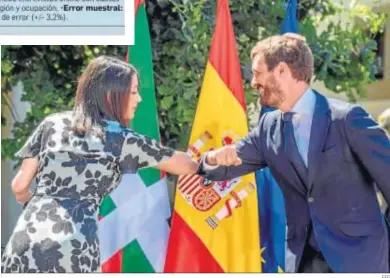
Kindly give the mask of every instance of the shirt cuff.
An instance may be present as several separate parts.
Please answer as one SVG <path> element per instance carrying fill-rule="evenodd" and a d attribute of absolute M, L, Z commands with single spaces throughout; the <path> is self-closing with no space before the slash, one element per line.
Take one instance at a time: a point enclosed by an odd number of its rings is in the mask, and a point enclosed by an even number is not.
<path fill-rule="evenodd" d="M 203 169 L 207 171 L 210 171 L 215 169 L 219 167 L 219 165 L 210 165 L 206 162 L 207 158 L 207 156 L 203 161 Z"/>

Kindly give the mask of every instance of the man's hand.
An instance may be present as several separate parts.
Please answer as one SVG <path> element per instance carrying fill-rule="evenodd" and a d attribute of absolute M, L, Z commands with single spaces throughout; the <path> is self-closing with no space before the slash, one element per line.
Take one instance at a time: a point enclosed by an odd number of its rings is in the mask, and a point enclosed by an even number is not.
<path fill-rule="evenodd" d="M 240 158 L 238 157 L 237 152 L 235 145 L 229 145 L 219 149 L 211 151 L 207 154 L 206 163 L 212 166 L 216 165 L 227 166 L 237 166 L 241 164 L 242 162 Z"/>

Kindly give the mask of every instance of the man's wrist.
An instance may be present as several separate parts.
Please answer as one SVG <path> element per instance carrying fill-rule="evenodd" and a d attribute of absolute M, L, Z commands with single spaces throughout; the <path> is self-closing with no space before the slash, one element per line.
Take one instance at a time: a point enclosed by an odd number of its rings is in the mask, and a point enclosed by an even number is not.
<path fill-rule="evenodd" d="M 211 170 L 215 169 L 219 167 L 220 166 L 215 164 L 215 162 L 213 165 L 212 160 L 210 163 L 210 160 L 208 158 L 208 154 L 206 154 L 206 156 L 204 160 L 203 161 L 203 168 L 206 170 Z"/>
<path fill-rule="evenodd" d="M 213 156 L 210 156 L 210 151 L 208 154 L 207 152 L 205 159 L 205 163 L 210 166 L 217 166 L 217 164 Z"/>
<path fill-rule="evenodd" d="M 208 153 L 205 158 L 204 163 L 211 166 L 211 164 L 209 160 L 210 160 L 209 157 Z"/>

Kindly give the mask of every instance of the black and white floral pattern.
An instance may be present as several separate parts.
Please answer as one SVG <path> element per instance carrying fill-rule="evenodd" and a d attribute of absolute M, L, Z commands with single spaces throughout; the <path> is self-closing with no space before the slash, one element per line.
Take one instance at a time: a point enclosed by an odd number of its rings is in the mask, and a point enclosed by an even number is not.
<path fill-rule="evenodd" d="M 128 172 L 133 173 L 144 167 L 151 167 L 172 156 L 174 151 L 149 138 L 136 133 L 114 121 L 105 121 L 104 129 L 105 135 L 103 139 L 93 135 L 82 138 L 75 135 L 71 128 L 71 111 L 52 115 L 46 118 L 35 130 L 23 147 L 16 155 L 21 158 L 33 157 L 38 156 L 39 162 L 36 191 L 19 218 L 13 233 L 3 253 L 1 272 L 26 272 L 30 273 L 51 272 L 100 272 L 100 260 L 97 217 L 100 204 L 104 196 L 116 188 L 120 180 L 121 174 Z"/>

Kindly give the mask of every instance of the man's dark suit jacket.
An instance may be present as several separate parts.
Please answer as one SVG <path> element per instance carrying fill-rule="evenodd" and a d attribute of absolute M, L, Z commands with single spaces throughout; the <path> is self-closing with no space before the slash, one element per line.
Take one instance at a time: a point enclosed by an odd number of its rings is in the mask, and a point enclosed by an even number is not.
<path fill-rule="evenodd" d="M 267 113 L 251 133 L 236 144 L 238 153 L 243 163 L 239 166 L 221 167 L 211 170 L 206 170 L 203 156 L 198 173 L 211 180 L 224 180 L 243 175 L 268 166 L 283 191 L 288 226 L 287 241 L 288 247 L 295 256 L 295 271 L 297 271 L 306 241 L 309 227 L 311 222 L 318 245 L 333 272 L 389 272 L 389 241 L 385 224 L 377 199 L 374 184 L 378 186 L 388 203 L 390 203 L 390 142 L 385 132 L 361 107 L 325 97 L 315 91 L 316 102 L 311 131 L 308 158 L 308 184 L 304 184 L 293 167 L 284 150 L 283 127 L 281 112 L 279 110 Z"/>

